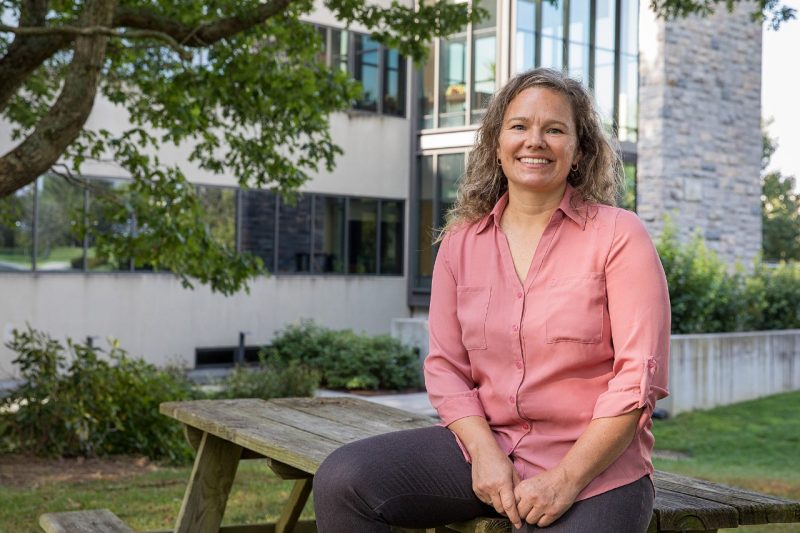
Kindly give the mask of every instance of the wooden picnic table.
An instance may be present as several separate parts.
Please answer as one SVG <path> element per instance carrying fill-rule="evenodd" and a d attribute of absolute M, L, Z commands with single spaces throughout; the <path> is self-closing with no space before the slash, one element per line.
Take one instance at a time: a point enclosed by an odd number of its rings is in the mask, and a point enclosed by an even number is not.
<path fill-rule="evenodd" d="M 300 533 L 317 531 L 313 521 L 298 521 L 310 493 L 313 475 L 323 460 L 339 446 L 359 439 L 392 431 L 430 426 L 435 423 L 434 419 L 352 397 L 336 398 L 287 398 L 268 401 L 253 399 L 170 402 L 161 404 L 160 412 L 185 424 L 187 440 L 198 450 L 174 532 L 180 533 L 226 532 L 231 533 L 281 533 L 293 531 Z M 648 532 L 708 531 L 745 525 L 800 521 L 800 503 L 664 472 L 656 472 L 654 477 L 657 490 L 654 512 Z M 293 489 L 276 524 L 219 527 L 240 459 L 262 459 L 280 478 L 296 480 Z M 511 532 L 510 523 L 505 519 L 485 518 L 428 531 Z"/>

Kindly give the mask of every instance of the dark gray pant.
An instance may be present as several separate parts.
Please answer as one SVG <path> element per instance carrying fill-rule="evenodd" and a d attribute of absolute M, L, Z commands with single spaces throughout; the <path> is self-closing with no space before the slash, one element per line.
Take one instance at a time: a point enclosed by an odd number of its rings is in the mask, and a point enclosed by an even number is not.
<path fill-rule="evenodd" d="M 390 532 L 390 525 L 409 528 L 428 528 L 482 516 L 498 516 L 494 509 L 477 499 L 471 488 L 471 466 L 465 461 L 453 435 L 447 428 L 437 426 L 386 434 L 351 443 L 338 449 L 323 462 L 314 478 L 313 487 L 317 526 L 320 533 L 353 533 Z M 560 519 L 543 530 L 556 533 L 638 533 L 646 531 L 652 512 L 654 494 L 650 479 L 646 476 L 636 482 L 575 503 Z M 541 529 L 527 525 L 521 531 Z"/>

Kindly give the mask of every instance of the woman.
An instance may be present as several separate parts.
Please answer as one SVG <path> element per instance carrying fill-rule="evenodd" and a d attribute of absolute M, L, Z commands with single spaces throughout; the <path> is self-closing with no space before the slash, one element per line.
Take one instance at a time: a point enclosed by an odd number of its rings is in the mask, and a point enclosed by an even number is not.
<path fill-rule="evenodd" d="M 434 270 L 429 320 L 430 351 L 425 364 L 426 387 L 443 423 L 438 427 L 394 433 L 346 445 L 326 459 L 315 478 L 315 503 L 319 531 L 383 532 L 390 526 L 430 527 L 496 512 L 507 516 L 515 526 L 526 530 L 636 532 L 647 530 L 653 503 L 650 418 L 656 399 L 666 396 L 670 322 L 668 294 L 663 270 L 646 230 L 634 214 L 613 207 L 621 165 L 602 128 L 590 96 L 581 84 L 556 71 L 537 69 L 514 77 L 493 99 L 484 118 L 458 197 L 442 236 Z"/>

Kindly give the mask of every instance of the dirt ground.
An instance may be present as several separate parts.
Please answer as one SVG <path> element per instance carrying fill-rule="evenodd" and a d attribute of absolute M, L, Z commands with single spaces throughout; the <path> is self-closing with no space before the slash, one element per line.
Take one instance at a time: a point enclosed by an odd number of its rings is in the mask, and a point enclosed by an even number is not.
<path fill-rule="evenodd" d="M 139 474 L 158 470 L 158 465 L 149 462 L 148 458 L 116 456 L 108 458 L 99 458 L 87 459 L 83 458 L 49 459 L 12 454 L 0 455 L 0 485 L 17 488 L 35 488 L 42 485 L 60 482 L 77 482 L 95 480 L 115 480 Z"/>

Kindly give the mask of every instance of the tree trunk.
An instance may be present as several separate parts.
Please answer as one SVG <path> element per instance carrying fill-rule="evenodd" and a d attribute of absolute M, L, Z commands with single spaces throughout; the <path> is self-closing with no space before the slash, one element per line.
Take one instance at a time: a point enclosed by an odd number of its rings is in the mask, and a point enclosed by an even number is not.
<path fill-rule="evenodd" d="M 95 35 L 75 37 L 73 59 L 68 68 L 61 93 L 53 106 L 39 122 L 32 134 L 14 149 L 0 158 L 0 197 L 7 196 L 30 183 L 56 163 L 64 151 L 79 135 L 92 109 L 105 57 L 108 36 Z M 85 5 L 79 21 L 82 26 L 107 26 L 111 24 L 116 7 L 116 0 L 88 0 Z"/>

